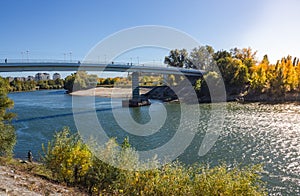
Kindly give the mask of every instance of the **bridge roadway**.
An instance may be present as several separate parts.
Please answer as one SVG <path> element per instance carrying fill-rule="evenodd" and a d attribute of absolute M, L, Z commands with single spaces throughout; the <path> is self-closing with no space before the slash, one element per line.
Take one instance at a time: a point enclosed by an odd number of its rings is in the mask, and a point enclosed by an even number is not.
<path fill-rule="evenodd" d="M 11 63 L 0 63 L 0 72 L 16 72 L 39 71 L 76 71 L 80 70 L 91 71 L 98 71 L 121 72 L 140 72 L 147 73 L 170 74 L 178 75 L 182 74 L 188 76 L 196 76 L 200 77 L 206 72 L 202 70 L 189 69 L 172 67 L 145 66 L 140 64 L 139 65 L 121 64 L 117 63 L 111 64 L 97 63 L 63 62 L 13 62 Z"/>

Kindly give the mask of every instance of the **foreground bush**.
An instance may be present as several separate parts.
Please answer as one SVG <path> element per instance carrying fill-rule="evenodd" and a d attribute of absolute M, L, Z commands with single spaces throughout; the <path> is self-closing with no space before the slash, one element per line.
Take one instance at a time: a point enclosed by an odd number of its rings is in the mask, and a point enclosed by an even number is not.
<path fill-rule="evenodd" d="M 50 168 L 58 179 L 62 179 L 67 182 L 76 182 L 94 195 L 104 194 L 123 195 L 223 195 L 266 195 L 259 173 L 262 169 L 257 166 L 242 168 L 236 166 L 232 168 L 228 168 L 225 164 L 212 168 L 196 165 L 190 166 L 186 166 L 178 162 L 169 163 L 157 169 L 138 171 L 137 168 L 149 168 L 150 163 L 153 169 L 153 166 L 159 166 L 155 160 L 145 163 L 140 162 L 136 151 L 130 147 L 127 139 L 120 147 L 113 138 L 105 145 L 91 152 L 82 142 L 77 134 L 71 135 L 67 128 L 61 132 L 56 133 L 53 141 L 49 143 L 43 159 L 47 167 Z M 78 168 L 78 175 L 81 179 L 76 181 L 75 168 Z"/>
<path fill-rule="evenodd" d="M 123 171 L 122 176 L 116 184 L 118 184 L 117 191 L 114 192 L 124 193 L 126 195 L 132 194 L 133 195 L 201 195 L 205 196 L 210 195 L 226 195 L 230 196 L 235 195 L 239 196 L 242 195 L 265 195 L 264 189 L 257 173 L 261 169 L 255 165 L 255 167 L 240 169 L 242 168 L 236 167 L 230 169 L 223 165 L 212 168 L 199 166 L 194 166 L 188 167 L 181 164 L 181 163 L 176 162 L 174 163 L 168 164 L 159 169 L 135 172 Z"/>
<path fill-rule="evenodd" d="M 86 144 L 83 143 L 78 134 L 71 135 L 69 128 L 64 128 L 63 131 L 55 133 L 54 138 L 50 143 L 49 141 L 46 149 L 43 144 L 42 148 L 45 155 L 41 157 L 47 168 L 51 170 L 56 180 L 63 181 L 67 183 L 79 183 L 84 177 L 91 166 L 92 155 Z"/>

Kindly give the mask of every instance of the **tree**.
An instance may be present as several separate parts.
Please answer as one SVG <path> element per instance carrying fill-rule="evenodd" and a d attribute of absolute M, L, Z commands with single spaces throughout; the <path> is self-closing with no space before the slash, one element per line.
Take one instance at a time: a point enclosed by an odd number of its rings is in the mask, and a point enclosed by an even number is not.
<path fill-rule="evenodd" d="M 268 56 L 266 53 L 263 57 L 263 59 L 261 63 L 266 64 L 264 65 L 269 65 L 270 63 L 268 57 Z"/>
<path fill-rule="evenodd" d="M 46 149 L 43 144 L 42 148 L 45 155 L 42 157 L 42 161 L 45 163 L 46 167 L 50 169 L 55 177 L 60 181 L 63 181 L 69 183 L 76 183 L 80 182 L 88 171 L 92 163 L 92 154 L 87 145 L 83 143 L 83 142 L 78 134 L 71 134 L 69 128 L 65 128 L 60 132 L 55 133 L 54 138 L 50 143 L 49 141 Z"/>
<path fill-rule="evenodd" d="M 298 78 L 295 67 L 293 64 L 291 55 L 286 57 L 281 60 L 281 65 L 283 72 L 283 78 L 284 90 L 287 92 L 295 90 L 298 85 Z"/>
<path fill-rule="evenodd" d="M 214 66 L 214 57 L 213 59 L 214 50 L 211 46 L 205 45 L 207 46 L 199 46 L 198 48 L 194 48 L 190 54 L 190 60 L 192 64 L 192 68 L 209 71 L 213 70 Z"/>
<path fill-rule="evenodd" d="M 256 55 L 257 51 L 251 51 L 253 50 L 249 47 L 247 48 L 240 49 L 236 48 L 232 49 L 231 50 L 232 57 L 239 59 L 249 68 L 256 64 Z"/>
<path fill-rule="evenodd" d="M 231 53 L 225 50 L 221 50 L 216 52 L 213 54 L 214 61 L 215 60 L 217 62 L 222 59 L 224 59 L 228 57 L 228 58 L 232 58 L 232 57 Z"/>
<path fill-rule="evenodd" d="M 209 73 L 205 74 L 203 79 L 204 84 L 201 85 L 204 85 L 206 87 L 210 87 L 211 89 L 209 90 L 214 90 L 219 89 L 219 87 L 221 83 L 221 79 L 220 75 L 216 72 L 212 71 L 213 72 L 207 72 Z M 207 85 L 210 84 L 210 86 Z"/>
<path fill-rule="evenodd" d="M 218 51 L 214 56 L 215 61 L 216 59 L 216 63 L 222 76 L 226 87 L 241 87 L 247 83 L 248 83 L 249 79 L 249 71 L 247 65 L 246 67 L 240 59 L 233 58 L 227 51 Z"/>
<path fill-rule="evenodd" d="M 83 71 L 79 71 L 66 77 L 65 81 L 64 88 L 65 89 L 70 93 L 74 91 L 91 88 L 96 87 L 97 83 L 98 80 L 97 75 L 88 75 L 87 72 Z"/>
<path fill-rule="evenodd" d="M 269 89 L 270 69 L 269 61 L 267 56 L 266 54 L 263 58 L 263 59 L 260 64 L 256 65 L 251 67 L 250 85 L 251 89 L 259 93 L 262 93 L 268 90 Z"/>
<path fill-rule="evenodd" d="M 271 67 L 270 68 L 270 75 L 269 80 L 270 86 L 269 93 L 271 94 L 275 94 L 279 96 L 281 96 L 283 95 L 285 91 L 284 88 L 284 84 L 283 82 L 284 78 L 283 71 L 281 66 L 280 61 L 277 61 L 276 65 Z"/>
<path fill-rule="evenodd" d="M 176 49 L 175 50 L 171 50 L 169 56 L 166 56 L 164 62 L 164 63 L 169 65 L 170 66 L 184 68 L 190 68 L 192 66 L 190 61 L 188 57 L 188 53 L 185 48 L 180 50 Z"/>
<path fill-rule="evenodd" d="M 10 123 L 10 122 L 15 115 L 13 113 L 7 112 L 7 109 L 11 109 L 14 105 L 13 100 L 9 99 L 7 95 L 9 86 L 9 82 L 1 77 L 0 78 L 0 156 L 12 156 L 13 150 L 13 148 L 16 143 L 16 136 L 15 131 L 13 127 Z"/>
<path fill-rule="evenodd" d="M 72 74 L 70 75 L 65 78 L 64 89 L 66 89 L 68 93 L 74 92 L 73 91 L 73 87 L 75 79 L 75 74 Z"/>

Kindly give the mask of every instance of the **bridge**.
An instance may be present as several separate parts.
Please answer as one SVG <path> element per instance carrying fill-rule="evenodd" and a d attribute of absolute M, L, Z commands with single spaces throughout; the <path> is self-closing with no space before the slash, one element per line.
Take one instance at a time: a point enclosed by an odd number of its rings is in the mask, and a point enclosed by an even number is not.
<path fill-rule="evenodd" d="M 39 71 L 76 71 L 80 70 L 91 71 L 100 71 L 123 72 L 141 72 L 148 73 L 169 74 L 173 74 L 175 75 L 182 74 L 190 76 L 202 76 L 205 71 L 201 70 L 190 69 L 170 67 L 146 66 L 142 64 L 136 65 L 138 64 L 130 64 L 112 63 L 108 64 L 102 63 L 81 63 L 78 61 L 76 62 L 18 62 L 4 63 L 0 63 L 0 72 L 16 72 Z"/>
<path fill-rule="evenodd" d="M 24 62 L 12 61 L 8 62 L 5 59 L 5 63 L 0 63 L 0 72 L 18 72 L 41 71 L 77 71 L 81 70 L 86 71 L 97 71 L 120 72 L 132 72 L 132 100 L 136 103 L 140 102 L 139 87 L 139 73 L 148 73 L 165 74 L 182 75 L 196 77 L 202 77 L 205 71 L 201 70 L 190 69 L 171 67 L 163 67 L 144 65 L 143 64 L 121 63 L 112 62 L 108 64 L 104 63 L 86 62 L 82 63 L 79 61 L 66 62 L 56 61 L 49 62 L 41 61 L 30 61 Z"/>

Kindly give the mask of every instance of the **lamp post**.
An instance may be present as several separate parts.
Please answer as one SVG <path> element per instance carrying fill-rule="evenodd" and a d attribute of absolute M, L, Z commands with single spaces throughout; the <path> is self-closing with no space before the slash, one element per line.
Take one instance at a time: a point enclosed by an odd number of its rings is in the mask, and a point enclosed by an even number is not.
<path fill-rule="evenodd" d="M 137 63 L 139 66 L 139 56 L 137 56 Z"/>
<path fill-rule="evenodd" d="M 27 57 L 27 62 L 29 62 L 29 51 L 27 49 L 26 53 Z"/>
<path fill-rule="evenodd" d="M 64 53 L 64 62 L 66 62 L 66 53 Z"/>
<path fill-rule="evenodd" d="M 72 62 L 72 52 L 68 53 L 70 54 L 70 62 Z"/>
<path fill-rule="evenodd" d="M 21 51 L 22 63 L 24 60 L 24 53 L 25 52 Z"/>

